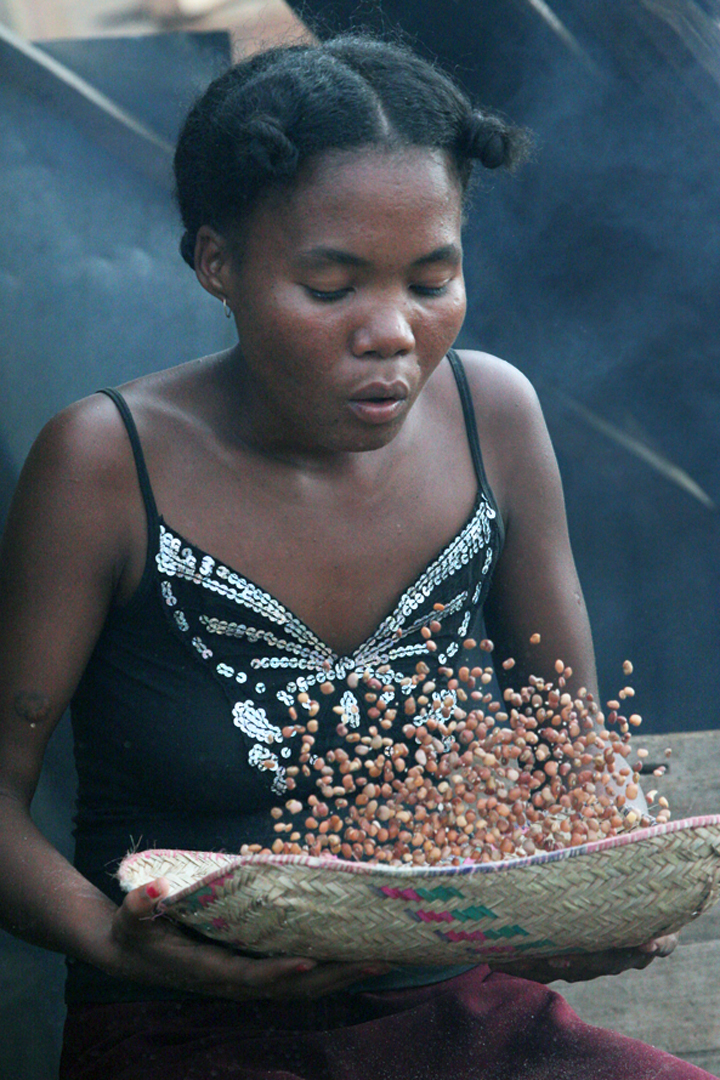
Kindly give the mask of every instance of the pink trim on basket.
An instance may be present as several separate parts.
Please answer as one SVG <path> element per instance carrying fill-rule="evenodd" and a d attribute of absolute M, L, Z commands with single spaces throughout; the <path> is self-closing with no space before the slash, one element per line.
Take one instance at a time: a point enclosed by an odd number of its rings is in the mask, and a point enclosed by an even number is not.
<path fill-rule="evenodd" d="M 402 889 L 385 886 L 381 886 L 380 892 L 393 899 L 399 899 L 417 902 L 421 902 L 422 898 L 414 889 L 410 888 Z"/>
<path fill-rule="evenodd" d="M 257 865 L 294 865 L 326 870 L 330 873 L 387 876 L 396 884 L 399 878 L 479 875 L 509 872 L 530 866 L 582 857 L 583 855 L 624 846 L 654 837 L 670 834 L 684 829 L 720 825 L 720 814 L 696 817 L 673 821 L 575 847 L 492 863 L 473 863 L 456 866 L 441 865 L 392 867 L 385 864 L 347 861 L 333 857 L 317 857 L 303 854 L 296 855 L 253 854 L 246 856 L 229 857 L 227 853 L 202 853 L 203 861 L 217 861 L 224 871 L 223 878 L 230 877 L 238 867 Z M 157 910 L 166 910 L 204 886 L 215 882 L 218 877 L 217 871 L 212 871 L 160 902 Z M 154 849 L 155 859 L 165 856 L 171 859 L 178 854 L 195 854 L 171 849 Z M 405 889 L 394 886 L 380 886 L 381 891 L 390 896 L 411 891 L 410 885 Z M 124 859 L 124 865 L 131 866 L 144 858 L 144 852 L 137 852 Z"/>
<path fill-rule="evenodd" d="M 488 939 L 482 931 L 456 931 L 450 930 L 442 932 L 441 936 L 444 940 L 454 942 L 474 942 L 483 943 Z M 509 945 L 489 946 L 487 951 L 514 951 L 515 946 Z"/>
<path fill-rule="evenodd" d="M 567 920 L 561 917 L 560 943 L 545 938 L 545 903 L 527 903 L 530 896 L 549 896 L 563 908 L 569 881 L 597 880 L 604 913 L 614 916 L 618 900 L 613 864 L 622 864 L 624 879 L 636 866 L 644 889 L 639 907 L 635 901 L 618 912 L 618 925 L 607 932 L 615 943 L 634 945 L 654 935 L 689 922 L 717 898 L 720 887 L 720 814 L 667 823 L 585 845 L 497 863 L 465 864 L 458 866 L 391 866 L 308 856 L 233 856 L 221 853 L 157 850 L 136 853 L 124 862 L 118 875 L 128 889 L 165 872 L 172 880 L 193 882 L 162 902 L 158 909 L 220 940 L 264 954 L 291 953 L 311 937 L 313 954 L 326 959 L 349 958 L 375 959 L 378 947 L 382 956 L 397 955 L 401 962 L 447 962 L 446 955 L 481 962 L 484 957 L 588 950 L 596 939 L 588 935 L 583 889 Z M 656 885 L 665 850 L 672 878 L 667 889 Z M 352 904 L 338 908 L 338 896 L 353 896 Z M 365 925 L 363 909 L 365 903 L 375 909 Z M 684 858 L 689 859 L 687 875 L 683 873 Z M 508 878 L 510 870 L 527 871 Z M 485 920 L 496 920 L 495 929 Z"/>
<path fill-rule="evenodd" d="M 428 922 L 450 922 L 454 921 L 454 917 L 451 912 L 446 911 L 438 913 L 430 911 L 417 910 L 410 913 L 417 921 Z"/>
<path fill-rule="evenodd" d="M 318 858 L 314 855 L 277 855 L 267 854 L 239 855 L 228 864 L 228 855 L 210 852 L 229 876 L 237 866 L 263 865 L 290 866 L 310 866 L 317 869 L 326 869 L 335 874 L 375 874 L 388 877 L 395 881 L 399 878 L 453 876 L 463 877 L 468 874 L 501 874 L 526 866 L 538 866 L 567 859 L 579 859 L 584 854 L 624 847 L 630 843 L 678 832 L 684 828 L 695 828 L 710 825 L 720 825 L 720 814 L 708 814 L 699 818 L 685 818 L 680 821 L 672 821 L 601 840 L 595 840 L 575 848 L 563 848 L 557 851 L 544 851 L 518 859 L 509 859 L 496 863 L 472 863 L 460 866 L 387 866 L 382 863 L 358 863 L 332 858 Z M 216 879 L 216 872 L 211 872 L 160 903 L 165 909 L 207 883 Z M 177 853 L 171 849 L 159 849 L 153 854 L 172 856 Z M 389 895 L 400 888 L 395 885 L 391 887 L 381 886 L 382 891 Z M 128 865 L 141 858 L 142 851 L 128 857 Z"/>

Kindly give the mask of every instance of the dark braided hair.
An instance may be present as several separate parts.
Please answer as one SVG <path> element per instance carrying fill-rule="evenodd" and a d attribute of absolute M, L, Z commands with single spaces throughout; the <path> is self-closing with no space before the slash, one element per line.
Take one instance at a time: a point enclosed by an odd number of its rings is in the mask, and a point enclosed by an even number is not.
<path fill-rule="evenodd" d="M 176 192 L 185 230 L 180 247 L 184 259 L 193 267 L 196 235 L 203 224 L 221 231 L 245 218 L 256 199 L 276 186 L 291 183 L 306 160 L 327 151 L 367 146 L 420 147 L 447 152 L 454 165 L 463 191 L 467 190 L 475 160 L 488 169 L 515 167 L 526 155 L 530 140 L 526 134 L 495 115 L 476 109 L 452 80 L 408 49 L 364 35 L 346 35 L 318 44 L 274 48 L 239 63 L 217 78 L 192 108 L 181 131 L 175 155 Z"/>

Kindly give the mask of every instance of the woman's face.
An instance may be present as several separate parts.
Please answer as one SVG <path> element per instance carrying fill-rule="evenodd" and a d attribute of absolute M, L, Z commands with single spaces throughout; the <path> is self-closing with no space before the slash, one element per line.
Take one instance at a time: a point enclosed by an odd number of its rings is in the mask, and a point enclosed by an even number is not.
<path fill-rule="evenodd" d="M 346 151 L 329 153 L 305 169 L 290 192 L 276 193 L 262 201 L 234 239 L 237 254 L 222 263 L 222 288 L 236 319 L 241 367 L 254 435 L 270 446 L 334 452 L 370 450 L 386 445 L 395 437 L 422 388 L 455 339 L 463 322 L 466 306 L 461 257 L 462 196 L 458 183 L 443 154 L 415 148 L 401 151 Z"/>

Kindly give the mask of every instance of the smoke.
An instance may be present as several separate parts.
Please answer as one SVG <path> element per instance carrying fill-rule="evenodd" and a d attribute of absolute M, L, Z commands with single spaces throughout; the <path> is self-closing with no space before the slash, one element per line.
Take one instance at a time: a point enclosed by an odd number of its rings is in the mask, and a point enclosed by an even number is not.
<path fill-rule="evenodd" d="M 561 13 L 584 51 L 567 48 L 541 18 L 524 21 L 523 57 L 516 50 L 517 38 L 495 43 L 514 72 L 529 53 L 535 58 L 504 99 L 490 101 L 536 132 L 537 158 L 516 178 L 493 177 L 477 191 L 465 242 L 470 306 L 461 344 L 497 353 L 523 369 L 539 389 L 563 471 L 573 543 L 595 633 L 602 688 L 613 695 L 624 656 L 634 659 L 640 706 L 649 732 L 710 727 L 718 722 L 706 709 L 719 677 L 720 625 L 716 602 L 720 580 L 716 507 L 720 499 L 720 177 L 720 88 L 674 28 L 634 2 L 618 5 L 626 14 L 621 28 L 580 17 L 580 4 L 567 2 Z"/>

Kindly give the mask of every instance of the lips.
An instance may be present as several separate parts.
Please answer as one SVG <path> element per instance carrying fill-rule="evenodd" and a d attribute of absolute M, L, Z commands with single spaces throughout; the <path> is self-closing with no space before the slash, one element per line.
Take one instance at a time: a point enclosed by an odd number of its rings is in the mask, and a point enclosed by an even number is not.
<path fill-rule="evenodd" d="M 409 391 L 407 385 L 401 381 L 395 381 L 391 383 L 376 381 L 362 387 L 351 396 L 351 403 L 366 402 L 404 401 L 408 397 Z"/>
<path fill-rule="evenodd" d="M 365 385 L 355 391 L 349 401 L 349 406 L 356 418 L 367 424 L 376 425 L 387 424 L 394 421 L 406 411 L 406 402 L 409 396 L 409 389 L 406 383 L 398 380 L 393 382 L 375 381 Z"/>

